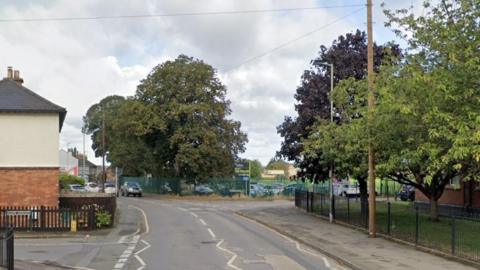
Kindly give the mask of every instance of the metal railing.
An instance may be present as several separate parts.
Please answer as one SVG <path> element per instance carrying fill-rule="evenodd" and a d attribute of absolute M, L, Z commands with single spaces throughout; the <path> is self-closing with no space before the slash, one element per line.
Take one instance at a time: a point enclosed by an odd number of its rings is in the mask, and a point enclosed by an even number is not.
<path fill-rule="evenodd" d="M 8 270 L 14 270 L 14 229 L 12 228 L 7 228 L 0 236 L 0 267 L 3 267 Z"/>
<path fill-rule="evenodd" d="M 480 219 L 469 218 L 458 215 L 440 215 L 438 220 L 432 219 L 427 209 L 420 208 L 413 203 L 403 202 L 377 201 L 377 211 L 376 216 L 378 232 L 386 236 L 409 242 L 416 245 L 436 250 L 473 261 L 480 262 Z M 295 190 L 295 206 L 308 212 L 318 214 L 324 217 L 328 217 L 330 212 L 330 203 L 333 203 L 332 212 L 334 220 L 363 228 L 368 228 L 368 201 L 355 198 L 336 196 L 331 200 L 327 194 Z"/>

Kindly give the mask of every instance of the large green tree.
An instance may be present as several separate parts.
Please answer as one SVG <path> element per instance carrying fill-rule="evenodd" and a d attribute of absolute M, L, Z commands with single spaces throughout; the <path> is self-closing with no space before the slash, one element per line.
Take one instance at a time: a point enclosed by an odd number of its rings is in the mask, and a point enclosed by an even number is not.
<path fill-rule="evenodd" d="M 201 181 L 210 177 L 231 176 L 234 170 L 234 163 L 239 153 L 244 151 L 248 136 L 240 130 L 240 122 L 230 119 L 230 103 L 226 98 L 226 88 L 219 80 L 214 69 L 202 61 L 181 55 L 173 61 L 167 61 L 155 67 L 146 78 L 141 81 L 134 96 L 127 99 L 116 96 L 108 97 L 91 107 L 84 118 L 86 131 L 92 135 L 93 148 L 97 156 L 103 153 L 101 141 L 103 119 L 105 119 L 105 134 L 106 140 L 105 149 L 108 159 L 112 164 L 124 168 L 124 172 L 131 175 L 149 173 L 159 176 L 172 176 L 185 178 L 193 182 Z"/>
<path fill-rule="evenodd" d="M 294 162 L 296 167 L 300 169 L 299 175 L 317 181 L 321 181 L 327 178 L 330 166 L 318 159 L 322 155 L 303 155 L 304 147 L 303 141 L 311 135 L 312 128 L 319 119 L 330 120 L 330 69 L 325 63 L 334 64 L 334 83 L 337 84 L 341 81 L 348 78 L 354 78 L 358 80 L 365 79 L 367 74 L 367 37 L 365 32 L 358 31 L 339 36 L 330 47 L 322 45 L 317 57 L 311 61 L 311 68 L 302 74 L 300 85 L 296 90 L 295 98 L 296 100 L 295 109 L 298 114 L 297 117 L 286 116 L 283 123 L 277 127 L 277 131 L 283 139 L 280 149 L 277 154 L 278 156 Z M 374 58 L 375 68 L 379 67 L 386 56 L 401 54 L 398 44 L 387 44 L 383 46 L 374 45 Z M 334 109 L 337 114 L 338 109 L 334 104 Z M 335 117 L 336 123 L 342 120 Z"/>
<path fill-rule="evenodd" d="M 377 82 L 380 99 L 376 114 L 375 132 L 374 136 L 379 159 L 378 169 L 380 174 L 402 183 L 413 185 L 430 199 L 432 219 L 438 219 L 438 200 L 442 195 L 445 187 L 453 177 L 460 177 L 466 180 L 478 178 L 479 141 L 480 103 L 479 95 L 480 79 L 480 2 L 467 0 L 450 1 L 442 0 L 435 6 L 425 3 L 428 12 L 424 16 L 416 17 L 402 10 L 396 12 L 386 11 L 390 24 L 401 37 L 408 37 L 409 55 L 398 65 L 386 68 L 379 74 Z"/>

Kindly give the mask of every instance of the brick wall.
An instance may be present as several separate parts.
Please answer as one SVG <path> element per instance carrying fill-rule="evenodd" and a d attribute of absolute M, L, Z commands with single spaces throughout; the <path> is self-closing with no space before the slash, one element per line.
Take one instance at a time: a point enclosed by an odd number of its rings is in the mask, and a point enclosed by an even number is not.
<path fill-rule="evenodd" d="M 466 206 L 468 200 L 465 196 L 465 192 L 464 190 L 466 186 L 465 183 L 461 183 L 460 189 L 454 189 L 449 186 L 446 187 L 439 201 L 440 204 L 454 205 L 462 207 Z M 473 208 L 480 208 L 480 188 L 478 184 L 474 182 L 472 189 L 472 200 L 471 200 Z M 429 202 L 429 199 L 418 190 L 415 193 L 415 200 L 421 202 Z"/>
<path fill-rule="evenodd" d="M 0 194 L 0 206 L 58 206 L 59 194 L 59 188 L 58 184 L 59 170 L 58 168 L 0 168 L 0 185 L 1 189 Z"/>

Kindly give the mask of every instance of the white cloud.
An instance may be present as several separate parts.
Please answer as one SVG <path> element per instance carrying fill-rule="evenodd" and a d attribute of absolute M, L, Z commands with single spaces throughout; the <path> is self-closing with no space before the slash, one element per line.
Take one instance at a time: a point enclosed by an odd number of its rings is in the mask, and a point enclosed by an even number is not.
<path fill-rule="evenodd" d="M 276 133 L 276 126 L 282 122 L 284 115 L 294 115 L 294 101 L 293 96 L 303 70 L 308 68 L 309 62 L 315 56 L 320 44 L 330 44 L 338 35 L 353 31 L 358 27 L 363 28 L 364 14 L 360 13 L 350 20 L 345 20 L 262 58 L 239 67 L 239 63 L 336 19 L 341 14 L 347 14 L 355 9 L 342 11 L 322 10 L 313 11 L 231 15 L 123 19 L 82 21 L 3 23 L 0 38 L 0 73 L 10 64 L 20 70 L 26 86 L 68 110 L 67 118 L 61 137 L 61 147 L 68 145 L 82 149 L 81 118 L 90 105 L 111 94 L 132 95 L 138 82 L 156 65 L 181 53 L 199 58 L 219 69 L 219 75 L 228 88 L 228 97 L 232 100 L 233 118 L 240 120 L 250 139 L 245 157 L 258 158 L 265 164 L 279 148 L 281 140 Z M 272 9 L 290 7 L 324 5 L 313 0 L 299 2 L 294 0 L 278 1 L 271 0 L 225 1 L 221 0 L 199 1 L 180 0 L 162 1 L 113 1 L 64 1 L 47 2 L 29 1 L 15 5 L 14 1 L 4 4 L 0 12 L 3 18 L 74 17 L 108 15 L 141 14 L 259 9 Z M 93 157 L 88 139 L 89 156 Z"/>

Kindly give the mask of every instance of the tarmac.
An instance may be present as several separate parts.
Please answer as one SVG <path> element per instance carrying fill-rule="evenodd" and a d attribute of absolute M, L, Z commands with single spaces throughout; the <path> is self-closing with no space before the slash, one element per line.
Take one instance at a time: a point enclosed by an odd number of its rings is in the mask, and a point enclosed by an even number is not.
<path fill-rule="evenodd" d="M 381 269 L 402 270 L 414 269 L 419 270 L 467 270 L 480 269 L 473 264 L 467 264 L 420 250 L 410 245 L 400 243 L 379 237 L 370 239 L 365 232 L 339 224 L 331 223 L 329 221 L 296 208 L 292 206 L 279 206 L 256 209 L 241 210 L 236 213 L 249 218 L 283 234 L 309 247 L 335 259 L 346 266 L 356 270 L 377 270 Z"/>

